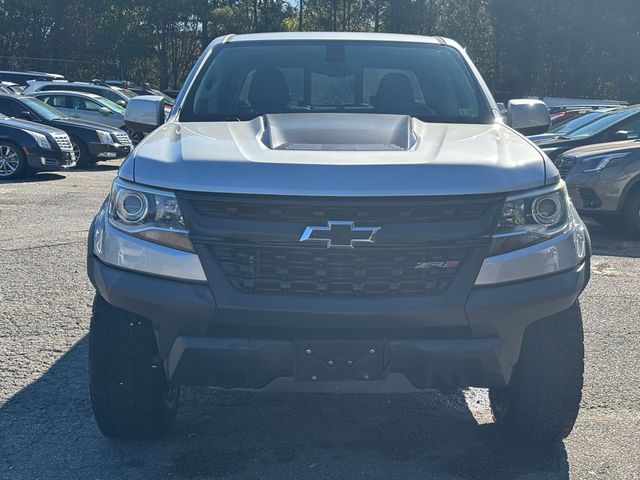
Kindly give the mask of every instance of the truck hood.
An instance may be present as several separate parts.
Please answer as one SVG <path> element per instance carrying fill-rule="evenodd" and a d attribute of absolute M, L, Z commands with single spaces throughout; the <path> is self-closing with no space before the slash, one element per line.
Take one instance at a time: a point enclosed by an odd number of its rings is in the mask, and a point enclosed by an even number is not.
<path fill-rule="evenodd" d="M 407 116 L 356 114 L 304 114 L 266 115 L 246 122 L 167 123 L 145 138 L 122 167 L 119 174 L 122 178 L 148 185 L 175 190 L 229 193 L 326 196 L 389 196 L 487 194 L 534 188 L 545 184 L 545 161 L 540 151 L 518 134 L 501 124 L 445 124 L 425 123 Z"/>

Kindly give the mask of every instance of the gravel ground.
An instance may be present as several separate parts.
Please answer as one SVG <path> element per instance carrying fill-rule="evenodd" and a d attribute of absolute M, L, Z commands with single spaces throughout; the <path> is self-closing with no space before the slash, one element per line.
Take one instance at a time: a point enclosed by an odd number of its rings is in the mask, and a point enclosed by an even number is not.
<path fill-rule="evenodd" d="M 625 241 L 623 234 L 591 226 L 595 252 L 592 281 L 582 298 L 586 341 L 586 373 L 583 404 L 574 432 L 567 440 L 548 449 L 536 449 L 501 437 L 492 423 L 485 391 L 473 390 L 455 395 L 426 394 L 399 396 L 295 396 L 216 393 L 203 388 L 183 391 L 178 419 L 169 436 L 156 441 L 112 441 L 101 436 L 93 420 L 88 399 L 87 360 L 87 335 L 93 291 L 85 273 L 85 240 L 89 223 L 107 192 L 118 162 L 109 162 L 91 170 L 41 174 L 19 183 L 0 183 L 0 479 L 118 479 L 205 478 L 250 479 L 266 478 L 405 479 L 421 478 L 440 479 L 640 479 L 640 408 L 638 400 L 640 365 L 638 313 L 640 309 L 640 242 Z"/>

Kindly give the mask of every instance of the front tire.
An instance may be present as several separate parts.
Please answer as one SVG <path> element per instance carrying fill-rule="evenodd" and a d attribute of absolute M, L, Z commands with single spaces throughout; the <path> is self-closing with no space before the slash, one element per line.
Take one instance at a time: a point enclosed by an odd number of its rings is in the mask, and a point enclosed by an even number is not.
<path fill-rule="evenodd" d="M 491 388 L 489 392 L 494 416 L 499 425 L 525 439 L 538 443 L 549 443 L 567 437 L 572 429 L 578 414 L 583 383 L 584 359 L 583 332 L 580 305 L 576 302 L 572 307 L 565 311 L 536 322 L 528 327 L 525 333 L 520 358 L 515 368 L 509 385 L 505 388 Z"/>
<path fill-rule="evenodd" d="M 165 432 L 176 416 L 179 387 L 171 385 L 167 380 L 163 366 L 158 354 L 153 328 L 147 319 L 110 305 L 97 294 L 94 301 L 90 331 L 89 358 L 91 403 L 96 421 L 102 433 L 106 436 L 116 438 L 147 438 L 159 436 Z"/>
<path fill-rule="evenodd" d="M 0 143 L 0 180 L 11 180 L 23 177 L 28 169 L 27 160 L 23 151 L 14 143 L 2 140 Z"/>
<path fill-rule="evenodd" d="M 89 164 L 90 159 L 90 155 L 89 150 L 85 142 L 75 137 L 71 137 L 71 141 L 73 150 L 76 158 L 76 167 L 82 168 L 86 168 Z"/>
<path fill-rule="evenodd" d="M 623 219 L 625 228 L 629 234 L 637 238 L 640 238 L 640 188 L 634 188 L 626 200 L 623 209 Z"/>

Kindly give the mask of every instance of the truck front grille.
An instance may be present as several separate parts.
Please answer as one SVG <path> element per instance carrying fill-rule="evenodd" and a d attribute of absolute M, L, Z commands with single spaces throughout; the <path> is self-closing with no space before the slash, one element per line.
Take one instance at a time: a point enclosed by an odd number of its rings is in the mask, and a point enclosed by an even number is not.
<path fill-rule="evenodd" d="M 237 245 L 227 243 L 210 247 L 220 267 L 235 288 L 245 293 L 278 294 L 296 294 L 318 296 L 374 296 L 433 295 L 443 293 L 448 287 L 465 257 L 465 249 L 459 248 L 430 249 L 421 247 L 403 248 L 370 248 L 339 250 L 309 247 Z"/>
<path fill-rule="evenodd" d="M 475 203 L 427 202 L 422 199 L 411 198 L 403 201 L 387 201 L 383 203 L 378 199 L 360 199 L 348 201 L 331 201 L 322 199 L 273 201 L 265 203 L 248 200 L 228 199 L 202 199 L 192 203 L 198 214 L 208 217 L 224 219 L 265 221 L 272 222 L 326 222 L 332 220 L 347 220 L 379 224 L 390 223 L 428 223 L 473 220 L 481 217 L 490 206 L 485 202 Z"/>
<path fill-rule="evenodd" d="M 177 192 L 177 196 L 194 245 L 202 259 L 214 292 L 218 287 L 215 282 L 225 282 L 237 291 L 248 294 L 328 297 L 427 296 L 444 294 L 475 251 L 488 246 L 498 210 L 503 203 L 503 196 L 415 197 L 364 197 L 352 198 L 243 195 Z M 309 226 L 318 229 L 328 226 L 329 236 L 336 234 L 341 240 L 343 232 L 332 231 L 333 225 L 350 224 L 352 228 L 365 227 L 377 229 L 372 243 L 353 243 L 339 248 L 321 236 L 310 242 L 305 235 Z"/>

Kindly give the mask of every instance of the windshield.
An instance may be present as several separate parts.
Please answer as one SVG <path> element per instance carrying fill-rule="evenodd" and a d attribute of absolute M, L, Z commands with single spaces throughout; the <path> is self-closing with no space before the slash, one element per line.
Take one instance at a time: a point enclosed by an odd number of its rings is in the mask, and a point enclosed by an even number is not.
<path fill-rule="evenodd" d="M 585 113 L 575 118 L 569 120 L 549 130 L 550 133 L 554 133 L 560 135 L 564 135 L 573 131 L 597 119 L 606 114 L 606 111 L 594 111 Z"/>
<path fill-rule="evenodd" d="M 567 136 L 571 139 L 577 139 L 589 137 L 604 130 L 609 127 L 637 113 L 639 111 L 635 109 L 620 109 L 603 115 L 595 120 L 581 127 L 570 132 Z"/>
<path fill-rule="evenodd" d="M 43 119 L 48 121 L 67 117 L 63 113 L 53 107 L 38 99 L 32 98 L 23 97 L 19 100 L 23 103 L 22 104 L 34 112 L 38 116 Z"/>
<path fill-rule="evenodd" d="M 125 108 L 124 108 L 112 101 L 103 97 L 99 97 L 101 98 L 94 98 L 94 100 L 110 109 L 111 110 L 115 112 L 120 114 L 124 114 L 125 110 Z"/>
<path fill-rule="evenodd" d="M 263 42 L 233 43 L 222 46 L 204 66 L 190 89 L 181 114 L 181 121 L 209 121 L 248 120 L 267 113 L 370 113 L 411 115 L 425 121 L 460 123 L 491 123 L 495 120 L 484 97 L 464 60 L 454 48 L 440 45 L 388 42 L 354 42 L 308 41 L 304 42 Z"/>

